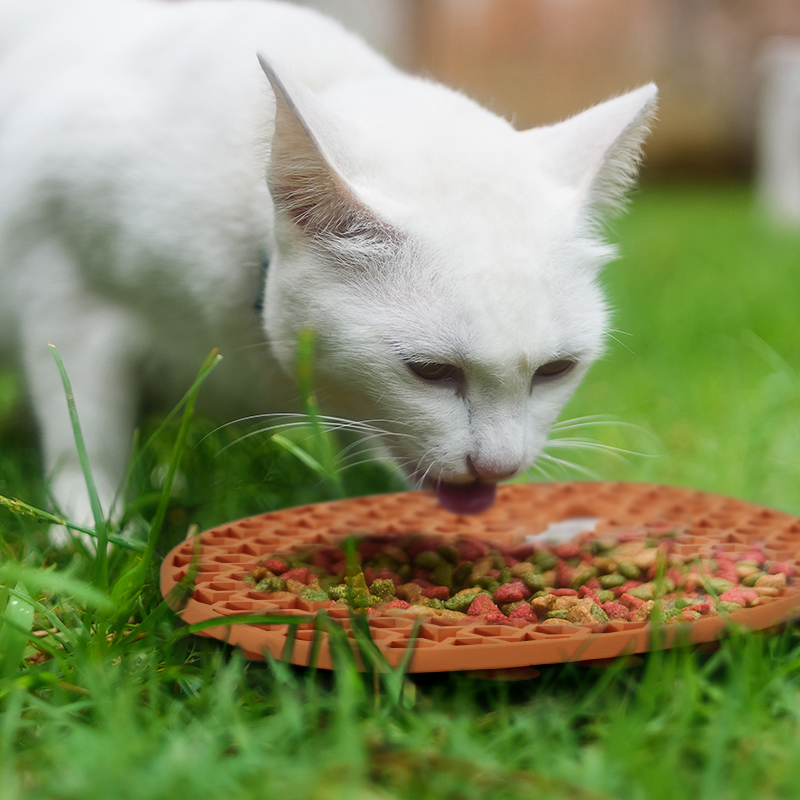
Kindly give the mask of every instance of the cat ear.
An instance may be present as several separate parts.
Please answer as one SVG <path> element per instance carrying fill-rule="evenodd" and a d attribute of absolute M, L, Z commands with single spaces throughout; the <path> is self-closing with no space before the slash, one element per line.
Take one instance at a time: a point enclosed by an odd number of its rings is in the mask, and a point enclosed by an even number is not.
<path fill-rule="evenodd" d="M 331 236 L 341 238 L 351 238 L 364 232 L 369 223 L 370 213 L 355 197 L 352 191 L 331 164 L 316 136 L 282 81 L 268 62 L 259 53 L 258 58 L 274 92 L 276 105 L 275 127 L 268 171 L 268 184 L 278 213 L 283 215 L 298 229 L 310 236 Z"/>
<path fill-rule="evenodd" d="M 642 153 L 642 146 L 656 109 L 657 86 L 651 83 L 638 89 L 595 106 L 560 123 L 526 132 L 543 148 L 549 163 L 561 181 L 577 189 L 586 197 L 588 206 L 594 209 L 618 209 L 623 203 L 625 192 L 635 181 Z"/>

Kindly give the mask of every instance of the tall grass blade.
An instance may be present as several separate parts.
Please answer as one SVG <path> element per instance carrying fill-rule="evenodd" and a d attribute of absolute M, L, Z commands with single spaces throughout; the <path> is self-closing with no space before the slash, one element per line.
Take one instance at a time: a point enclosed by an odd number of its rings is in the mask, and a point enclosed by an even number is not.
<path fill-rule="evenodd" d="M 222 359 L 215 349 L 209 355 L 203 365 L 194 384 L 187 395 L 178 432 L 162 487 L 158 505 L 150 529 L 148 540 L 140 565 L 140 571 L 139 580 L 143 583 L 146 574 L 152 562 L 157 542 L 168 510 L 174 479 L 186 446 L 186 440 L 198 393 L 202 383 Z"/>
<path fill-rule="evenodd" d="M 79 419 L 72 387 L 63 362 L 54 344 L 48 344 L 60 374 L 67 401 L 74 438 L 81 468 L 86 484 L 97 534 L 97 548 L 95 560 L 95 581 L 99 588 L 104 589 L 108 588 L 108 568 L 107 555 L 108 533 L 107 524 L 102 509 L 92 472 Z"/>
<path fill-rule="evenodd" d="M 340 474 L 335 453 L 336 449 L 333 440 L 333 436 L 326 428 L 322 420 L 313 387 L 313 367 L 316 332 L 307 328 L 301 331 L 298 338 L 297 357 L 297 382 L 304 408 L 313 435 L 314 455 L 322 468 L 322 472 L 329 482 L 337 496 L 341 498 L 345 497 L 344 487 Z"/>

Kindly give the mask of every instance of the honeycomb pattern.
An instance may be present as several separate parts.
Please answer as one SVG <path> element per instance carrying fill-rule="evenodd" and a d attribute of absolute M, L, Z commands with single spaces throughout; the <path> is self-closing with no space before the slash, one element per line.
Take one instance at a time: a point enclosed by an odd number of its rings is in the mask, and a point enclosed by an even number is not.
<path fill-rule="evenodd" d="M 334 545 L 352 533 L 435 533 L 445 536 L 472 536 L 511 545 L 543 531 L 552 523 L 579 517 L 600 518 L 598 530 L 605 525 L 637 525 L 668 522 L 679 528 L 678 553 L 706 555 L 716 546 L 737 554 L 759 542 L 770 559 L 792 563 L 800 572 L 800 518 L 743 501 L 689 489 L 645 484 L 579 482 L 503 486 L 492 509 L 476 516 L 456 516 L 442 510 L 432 493 L 416 492 L 359 498 L 289 509 L 244 519 L 213 528 L 171 550 L 161 568 L 161 589 L 164 596 L 188 576 L 193 558 L 197 566 L 193 592 L 181 615 L 187 623 L 246 614 L 310 615 L 331 603 L 308 603 L 293 595 L 265 597 L 242 580 L 264 554 L 313 543 Z M 368 616 L 370 633 L 391 665 L 397 665 L 410 644 L 414 649 L 410 672 L 503 669 L 569 661 L 604 659 L 679 643 L 699 643 L 717 638 L 726 626 L 722 617 L 706 617 L 689 624 L 671 624 L 660 629 L 662 635 L 654 637 L 649 624 L 619 621 L 594 626 L 544 625 L 520 621 L 514 625 L 489 625 L 472 618 L 465 621 L 433 617 L 424 621 L 412 643 L 413 619 L 387 613 Z M 240 647 L 248 658 L 263 660 L 265 651 L 280 658 L 286 644 L 289 625 L 236 624 L 232 623 L 201 632 Z M 792 617 L 800 603 L 800 587 L 792 585 L 784 595 L 764 604 L 735 613 L 730 619 L 752 629 L 764 628 Z M 300 623 L 289 660 L 294 664 L 308 665 L 317 636 L 313 621 Z M 326 634 L 322 635 L 317 658 L 319 668 L 333 668 Z M 347 610 L 332 606 L 326 610 L 353 637 Z"/>

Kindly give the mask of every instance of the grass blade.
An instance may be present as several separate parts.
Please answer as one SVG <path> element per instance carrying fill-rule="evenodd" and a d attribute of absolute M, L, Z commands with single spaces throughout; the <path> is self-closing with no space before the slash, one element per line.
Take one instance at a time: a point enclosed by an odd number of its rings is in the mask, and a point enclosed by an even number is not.
<path fill-rule="evenodd" d="M 54 344 L 48 344 L 60 374 L 67 401 L 74 438 L 81 468 L 86 484 L 95 525 L 95 530 L 97 534 L 97 549 L 95 563 L 95 582 L 102 590 L 108 587 L 108 570 L 107 555 L 108 533 L 107 527 L 97 491 L 84 441 L 72 388 L 63 362 Z"/>

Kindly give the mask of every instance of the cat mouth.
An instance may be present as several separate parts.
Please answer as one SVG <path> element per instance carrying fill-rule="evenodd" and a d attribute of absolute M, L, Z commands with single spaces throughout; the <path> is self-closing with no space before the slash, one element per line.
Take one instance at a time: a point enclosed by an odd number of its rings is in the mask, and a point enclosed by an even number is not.
<path fill-rule="evenodd" d="M 445 481 L 437 481 L 432 483 L 431 487 L 435 493 L 440 504 L 443 508 L 455 514 L 463 515 L 476 514 L 487 510 L 494 502 L 497 488 L 496 484 L 476 480 L 464 483 L 457 483 Z"/>

